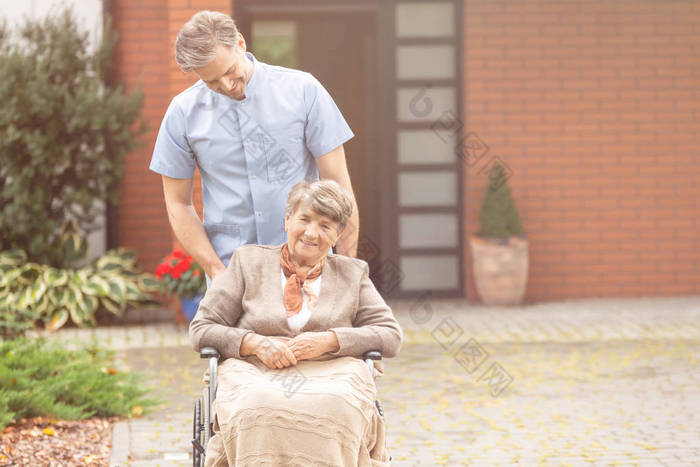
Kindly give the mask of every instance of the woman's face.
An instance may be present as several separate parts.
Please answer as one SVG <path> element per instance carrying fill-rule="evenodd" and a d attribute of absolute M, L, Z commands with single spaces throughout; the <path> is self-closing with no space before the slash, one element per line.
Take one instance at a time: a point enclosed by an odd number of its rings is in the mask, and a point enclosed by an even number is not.
<path fill-rule="evenodd" d="M 339 234 L 338 230 L 339 224 L 328 217 L 314 211 L 308 204 L 302 203 L 292 214 L 285 217 L 285 228 L 288 238 L 288 247 L 293 260 L 300 266 L 312 266 L 316 264 L 328 253 L 330 248 L 335 245 Z"/>

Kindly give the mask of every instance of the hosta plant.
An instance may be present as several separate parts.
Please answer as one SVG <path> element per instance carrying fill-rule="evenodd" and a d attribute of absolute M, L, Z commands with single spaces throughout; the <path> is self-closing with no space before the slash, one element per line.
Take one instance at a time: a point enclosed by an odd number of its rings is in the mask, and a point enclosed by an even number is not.
<path fill-rule="evenodd" d="M 128 305 L 144 305 L 155 304 L 151 294 L 160 290 L 159 284 L 154 275 L 141 272 L 136 262 L 134 252 L 124 249 L 109 251 L 87 266 L 77 269 L 60 269 L 27 261 L 26 253 L 19 250 L 0 252 L 0 313 L 5 316 L 4 320 L 9 322 L 8 316 L 27 318 L 31 322 L 41 320 L 49 330 L 59 329 L 70 319 L 78 326 L 95 326 L 96 314 L 101 311 L 121 315 Z M 0 320 L 0 332 L 11 338 L 12 328 L 4 327 Z"/>

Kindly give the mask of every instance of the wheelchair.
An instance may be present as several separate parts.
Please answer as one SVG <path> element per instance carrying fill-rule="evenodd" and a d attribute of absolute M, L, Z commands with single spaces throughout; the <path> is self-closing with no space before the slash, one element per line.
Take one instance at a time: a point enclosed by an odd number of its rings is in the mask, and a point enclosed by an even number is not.
<path fill-rule="evenodd" d="M 212 347 L 203 347 L 200 351 L 200 359 L 209 359 L 209 380 L 204 389 L 203 388 L 202 398 L 195 401 L 193 419 L 192 457 L 193 461 L 193 467 L 200 467 L 204 466 L 205 454 L 205 449 L 208 442 L 212 435 L 213 427 L 212 406 L 215 399 L 217 387 L 217 372 L 218 362 L 220 355 L 216 349 Z M 371 375 L 374 377 L 374 367 L 373 360 L 382 360 L 382 355 L 380 351 L 373 350 L 364 353 L 363 360 L 367 365 Z M 375 400 L 375 404 L 379 414 L 383 419 L 384 415 L 383 410 L 379 400 Z"/>

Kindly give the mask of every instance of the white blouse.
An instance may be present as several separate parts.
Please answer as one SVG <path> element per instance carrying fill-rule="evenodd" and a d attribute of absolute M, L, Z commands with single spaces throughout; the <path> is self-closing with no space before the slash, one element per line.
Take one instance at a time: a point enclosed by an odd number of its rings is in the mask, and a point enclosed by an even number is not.
<path fill-rule="evenodd" d="M 294 334 L 299 334 L 302 328 L 308 321 L 310 317 L 311 311 L 308 306 L 308 298 L 306 293 L 302 288 L 302 307 L 299 313 L 287 318 L 288 323 L 291 329 Z M 322 274 L 312 282 L 307 282 L 318 298 L 320 294 Z M 281 278 L 282 290 L 284 294 L 284 288 L 287 280 L 282 269 L 280 269 L 281 273 Z M 282 311 L 286 313 L 286 309 Z"/>

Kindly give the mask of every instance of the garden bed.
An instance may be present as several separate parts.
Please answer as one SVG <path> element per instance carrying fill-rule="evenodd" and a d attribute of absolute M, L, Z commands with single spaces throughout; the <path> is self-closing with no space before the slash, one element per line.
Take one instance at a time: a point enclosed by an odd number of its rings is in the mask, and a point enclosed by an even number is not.
<path fill-rule="evenodd" d="M 0 434 L 0 466 L 27 466 L 38 467 L 78 465 L 93 466 L 108 466 L 111 452 L 111 440 L 112 426 L 120 417 L 101 418 L 97 417 L 75 421 L 65 421 L 39 417 L 29 419 L 22 419 L 16 424 L 6 427 Z"/>

